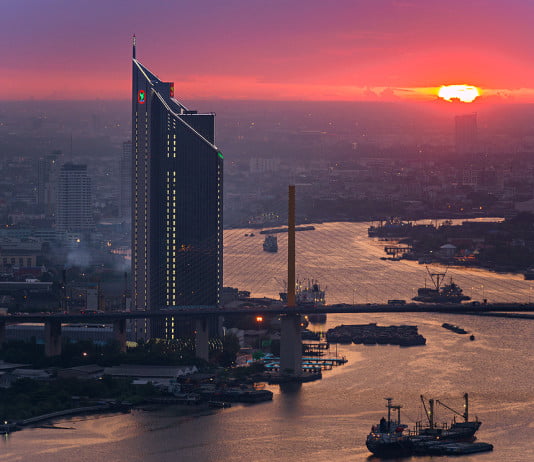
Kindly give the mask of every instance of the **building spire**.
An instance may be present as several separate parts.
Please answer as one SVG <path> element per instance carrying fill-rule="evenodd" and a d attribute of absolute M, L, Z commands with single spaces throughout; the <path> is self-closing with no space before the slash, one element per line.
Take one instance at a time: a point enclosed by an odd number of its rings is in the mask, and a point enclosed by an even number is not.
<path fill-rule="evenodd" d="M 136 59 L 136 35 L 134 34 L 132 38 L 132 45 L 133 59 Z"/>

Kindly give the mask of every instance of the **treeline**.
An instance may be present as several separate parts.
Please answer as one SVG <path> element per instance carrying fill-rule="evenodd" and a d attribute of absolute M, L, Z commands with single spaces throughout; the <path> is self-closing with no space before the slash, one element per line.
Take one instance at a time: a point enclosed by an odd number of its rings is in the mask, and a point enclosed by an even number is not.
<path fill-rule="evenodd" d="M 118 343 L 114 341 L 110 341 L 103 345 L 94 343 L 90 341 L 66 342 L 62 345 L 61 355 L 54 357 L 46 357 L 44 353 L 44 345 L 37 343 L 35 337 L 27 342 L 18 340 L 6 342 L 0 350 L 0 359 L 10 363 L 27 364 L 35 368 L 49 368 L 54 367 L 65 368 L 91 364 L 95 364 L 106 367 L 121 364 L 170 365 L 195 365 L 200 368 L 209 366 L 209 364 L 227 366 L 233 363 L 239 348 L 239 342 L 235 335 L 230 334 L 222 338 L 211 338 L 209 344 L 210 359 L 209 363 L 195 356 L 194 338 L 183 338 L 170 340 L 158 339 L 152 339 L 146 342 L 139 342 L 136 347 L 128 348 L 127 352 L 121 352 Z"/>
<path fill-rule="evenodd" d="M 11 387 L 3 390 L 0 394 L 0 418 L 4 421 L 12 422 L 40 415 L 90 404 L 96 400 L 110 399 L 130 402 L 134 404 L 142 402 L 146 397 L 157 393 L 153 385 L 132 385 L 130 380 L 113 379 L 109 376 L 105 376 L 101 379 L 82 380 L 74 379 L 66 379 L 46 381 L 40 381 L 24 378 L 19 380 Z"/>

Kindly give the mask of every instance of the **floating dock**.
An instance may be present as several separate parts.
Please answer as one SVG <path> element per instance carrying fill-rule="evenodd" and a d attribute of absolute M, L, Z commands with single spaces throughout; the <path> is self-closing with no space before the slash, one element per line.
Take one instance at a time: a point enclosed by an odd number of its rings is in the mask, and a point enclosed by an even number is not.
<path fill-rule="evenodd" d="M 463 455 L 484 452 L 488 452 L 493 450 L 493 445 L 482 442 L 456 442 L 432 440 L 428 441 L 414 442 L 414 453 L 420 455 Z"/>
<path fill-rule="evenodd" d="M 348 361 L 345 357 L 339 357 L 329 358 L 312 356 L 310 357 L 302 356 L 302 369 L 306 371 L 312 371 L 329 370 L 336 366 L 344 364 Z M 264 360 L 265 368 L 268 370 L 280 370 L 280 357 L 272 357 Z"/>

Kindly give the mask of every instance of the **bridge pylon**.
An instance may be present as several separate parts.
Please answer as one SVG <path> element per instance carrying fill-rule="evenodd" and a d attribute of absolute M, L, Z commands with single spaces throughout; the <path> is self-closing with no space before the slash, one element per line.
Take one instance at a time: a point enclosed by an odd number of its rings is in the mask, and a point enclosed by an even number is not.
<path fill-rule="evenodd" d="M 208 361 L 209 357 L 209 335 L 208 320 L 205 316 L 201 318 L 197 318 L 195 322 L 195 351 L 196 357 L 204 360 Z"/>
<path fill-rule="evenodd" d="M 280 357 L 280 369 L 283 374 L 288 374 L 294 376 L 302 376 L 302 350 L 301 327 L 301 318 L 300 314 L 285 314 L 281 318 Z M 295 256 L 296 256 L 295 233 L 295 206 L 296 202 L 295 185 L 290 185 L 288 192 L 288 272 L 287 307 L 295 307 L 296 303 L 295 289 L 296 283 Z"/>
<path fill-rule="evenodd" d="M 119 345 L 120 352 L 125 353 L 127 349 L 126 344 L 126 318 L 121 318 L 113 321 L 113 331 L 114 339 Z"/>
<path fill-rule="evenodd" d="M 6 322 L 4 321 L 0 321 L 0 350 L 2 347 L 6 340 Z"/>
<path fill-rule="evenodd" d="M 58 356 L 61 355 L 62 348 L 61 327 L 61 321 L 57 320 L 50 320 L 45 322 L 44 336 L 45 338 L 45 356 L 48 357 Z"/>
<path fill-rule="evenodd" d="M 286 314 L 281 317 L 281 331 L 280 354 L 280 369 L 283 374 L 298 376 L 302 375 L 302 350 L 301 327 L 301 316 L 298 314 Z"/>

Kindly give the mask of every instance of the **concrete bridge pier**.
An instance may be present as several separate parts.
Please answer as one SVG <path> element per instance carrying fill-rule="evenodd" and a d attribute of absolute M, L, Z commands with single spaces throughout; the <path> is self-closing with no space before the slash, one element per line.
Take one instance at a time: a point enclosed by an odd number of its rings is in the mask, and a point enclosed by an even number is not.
<path fill-rule="evenodd" d="M 61 339 L 61 321 L 53 320 L 45 321 L 44 338 L 45 336 L 45 356 L 48 357 L 57 356 L 61 355 L 62 340 Z"/>
<path fill-rule="evenodd" d="M 289 314 L 282 316 L 281 321 L 280 355 L 280 368 L 281 372 L 296 376 L 302 375 L 302 351 L 301 328 L 301 318 L 299 314 Z"/>
<path fill-rule="evenodd" d="M 0 321 L 0 350 L 6 341 L 6 322 L 4 321 Z"/>
<path fill-rule="evenodd" d="M 113 330 L 114 340 L 119 343 L 120 352 L 125 353 L 127 348 L 126 347 L 126 319 L 117 319 L 113 321 Z"/>
<path fill-rule="evenodd" d="M 206 317 L 196 318 L 195 331 L 195 345 L 196 357 L 204 360 L 208 361 L 209 357 L 209 339 L 208 320 Z"/>

